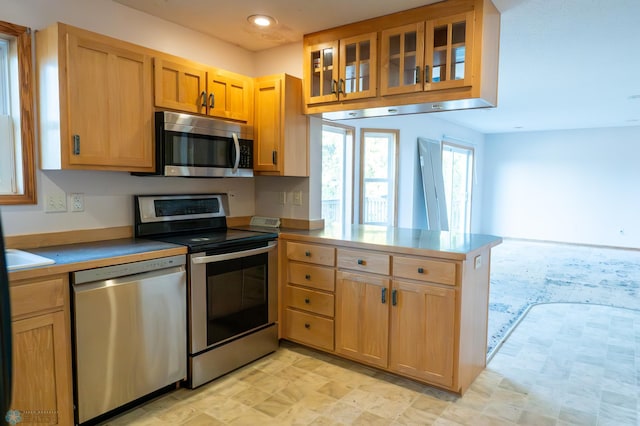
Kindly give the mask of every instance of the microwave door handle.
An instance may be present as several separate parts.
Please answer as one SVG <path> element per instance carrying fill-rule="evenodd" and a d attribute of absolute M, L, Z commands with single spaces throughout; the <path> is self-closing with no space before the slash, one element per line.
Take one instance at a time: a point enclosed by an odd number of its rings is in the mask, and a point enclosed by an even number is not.
<path fill-rule="evenodd" d="M 234 259 L 265 253 L 277 246 L 277 242 L 271 242 L 265 247 L 264 247 L 225 254 L 206 256 L 192 256 L 190 261 L 194 264 L 203 264 Z"/>
<path fill-rule="evenodd" d="M 232 172 L 235 174 L 237 171 L 239 166 L 240 158 L 240 147 L 238 137 L 236 133 L 232 133 L 232 137 L 233 137 L 236 154 L 235 159 L 234 167 Z"/>

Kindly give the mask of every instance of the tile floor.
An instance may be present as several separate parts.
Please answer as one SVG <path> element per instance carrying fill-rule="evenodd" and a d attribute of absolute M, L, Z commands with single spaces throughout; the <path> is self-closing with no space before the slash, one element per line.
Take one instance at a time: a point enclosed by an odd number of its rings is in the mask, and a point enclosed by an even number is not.
<path fill-rule="evenodd" d="M 107 425 L 338 425 L 342 424 L 365 425 L 638 425 L 640 385 L 640 311 L 585 304 L 545 304 L 534 306 L 510 336 L 469 390 L 461 397 L 318 352 L 285 342 L 279 351 L 195 390 L 179 389 L 109 421 Z"/>

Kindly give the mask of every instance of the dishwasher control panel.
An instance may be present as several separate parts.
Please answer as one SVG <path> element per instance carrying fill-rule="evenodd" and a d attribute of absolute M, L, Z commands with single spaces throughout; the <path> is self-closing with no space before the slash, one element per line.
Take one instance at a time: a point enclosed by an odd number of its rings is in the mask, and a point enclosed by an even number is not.
<path fill-rule="evenodd" d="M 178 255 L 176 256 L 166 257 L 116 265 L 79 271 L 72 273 L 73 284 L 80 284 L 117 278 L 179 266 L 186 264 L 186 255 Z"/>

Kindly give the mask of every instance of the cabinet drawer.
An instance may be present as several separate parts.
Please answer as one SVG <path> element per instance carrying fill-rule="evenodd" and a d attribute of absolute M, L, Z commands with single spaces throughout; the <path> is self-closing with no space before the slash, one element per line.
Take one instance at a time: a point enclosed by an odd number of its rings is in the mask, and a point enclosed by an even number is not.
<path fill-rule="evenodd" d="M 456 285 L 456 263 L 428 259 L 394 256 L 393 261 L 393 275 L 397 277 L 437 283 L 449 285 Z"/>
<path fill-rule="evenodd" d="M 10 287 L 11 306 L 12 318 L 19 317 L 32 313 L 36 314 L 40 311 L 62 309 L 65 302 L 65 291 L 67 283 L 66 279 L 59 276 L 51 279 L 16 285 Z"/>
<path fill-rule="evenodd" d="M 328 350 L 333 351 L 334 347 L 334 321 L 330 319 L 319 317 L 314 315 L 288 309 L 285 309 L 285 316 L 284 332 L 285 336 L 301 343 L 307 344 Z"/>
<path fill-rule="evenodd" d="M 385 254 L 375 253 L 359 250 L 354 250 L 338 249 L 337 254 L 337 259 L 338 267 L 348 269 L 374 273 L 385 275 L 389 275 L 390 271 L 390 256 Z"/>
<path fill-rule="evenodd" d="M 334 292 L 335 287 L 334 270 L 325 267 L 313 266 L 307 264 L 289 263 L 288 268 L 288 282 L 308 287 L 312 287 L 317 289 Z"/>
<path fill-rule="evenodd" d="M 317 264 L 328 266 L 335 266 L 335 259 L 334 248 L 316 245 L 287 242 L 287 255 L 288 259 Z"/>
<path fill-rule="evenodd" d="M 299 309 L 326 316 L 333 317 L 334 315 L 334 295 L 315 291 L 287 285 L 286 290 L 286 297 L 285 301 L 286 305 Z"/>

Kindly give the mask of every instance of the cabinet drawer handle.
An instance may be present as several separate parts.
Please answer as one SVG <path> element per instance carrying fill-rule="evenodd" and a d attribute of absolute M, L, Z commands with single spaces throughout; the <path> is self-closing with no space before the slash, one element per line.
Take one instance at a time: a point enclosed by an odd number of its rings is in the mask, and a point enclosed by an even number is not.
<path fill-rule="evenodd" d="M 365 265 L 365 261 L 362 259 L 358 259 L 357 262 L 358 265 Z"/>
<path fill-rule="evenodd" d="M 305 251 L 305 255 L 306 257 L 310 257 L 311 256 L 311 252 L 309 251 Z"/>
<path fill-rule="evenodd" d="M 310 300 L 309 298 L 305 298 L 304 300 L 305 304 L 310 304 Z"/>
<path fill-rule="evenodd" d="M 392 306 L 396 306 L 397 304 L 397 290 L 394 289 L 392 292 Z"/>
<path fill-rule="evenodd" d="M 418 84 L 420 81 L 420 67 L 416 65 L 415 72 L 414 84 Z"/>
<path fill-rule="evenodd" d="M 429 66 L 427 65 L 425 65 L 425 83 L 429 83 Z"/>
<path fill-rule="evenodd" d="M 337 82 L 336 80 L 332 80 L 332 86 L 331 93 L 337 95 Z"/>
<path fill-rule="evenodd" d="M 209 96 L 209 106 L 212 110 L 214 108 L 215 104 L 215 97 L 214 93 L 211 93 Z"/>
<path fill-rule="evenodd" d="M 201 106 L 205 108 L 207 107 L 206 98 L 207 93 L 204 91 L 202 91 L 201 94 Z"/>
<path fill-rule="evenodd" d="M 306 280 L 310 280 L 311 278 L 310 274 L 306 274 L 305 277 Z"/>
<path fill-rule="evenodd" d="M 310 329 L 310 325 L 309 323 L 305 323 L 304 326 L 306 329 Z"/>
<path fill-rule="evenodd" d="M 339 79 L 338 89 L 338 93 L 341 94 L 345 94 L 345 80 L 341 78 L 342 79 Z"/>
<path fill-rule="evenodd" d="M 387 289 L 385 286 L 381 291 L 381 302 L 382 304 L 386 304 L 387 294 Z"/>
<path fill-rule="evenodd" d="M 424 269 L 421 267 L 420 266 L 417 270 L 417 271 L 419 274 L 423 274 L 424 273 Z"/>

